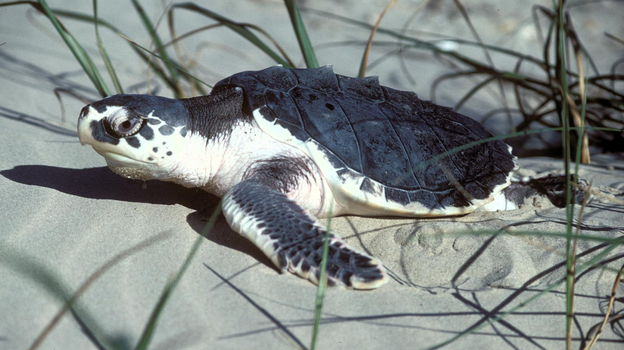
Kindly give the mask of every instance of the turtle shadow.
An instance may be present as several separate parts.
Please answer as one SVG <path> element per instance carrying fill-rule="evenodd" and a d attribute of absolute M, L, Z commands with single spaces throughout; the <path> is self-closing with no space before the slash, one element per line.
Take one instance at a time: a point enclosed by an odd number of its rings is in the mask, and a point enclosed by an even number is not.
<path fill-rule="evenodd" d="M 209 201 L 219 199 L 199 189 L 193 188 L 186 188 L 180 185 L 155 180 L 143 181 L 127 179 L 117 175 L 106 167 L 79 169 L 64 168 L 40 165 L 24 165 L 0 171 L 0 175 L 14 182 L 30 186 L 46 187 L 67 194 L 84 198 L 116 200 L 120 201 L 146 203 L 165 205 L 180 204 L 190 209 L 199 210 Z"/>
<path fill-rule="evenodd" d="M 268 257 L 250 241 L 231 229 L 224 216 L 220 214 L 212 228 L 203 236 L 207 239 L 217 244 L 240 252 L 250 256 L 254 259 L 272 269 L 279 272 L 279 271 Z M 213 206 L 208 206 L 201 210 L 193 212 L 187 216 L 187 222 L 192 229 L 201 235 L 204 228 L 207 223 L 211 213 L 216 209 L 216 202 Z"/>
<path fill-rule="evenodd" d="M 187 221 L 193 230 L 200 234 L 212 212 L 220 202 L 219 198 L 197 188 L 186 188 L 177 184 L 155 180 L 143 181 L 127 179 L 115 174 L 106 167 L 101 167 L 82 169 L 76 169 L 39 165 L 24 165 L 0 171 L 0 175 L 14 182 L 25 185 L 49 188 L 69 195 L 93 199 L 103 199 L 120 201 L 169 205 L 179 204 L 195 211 L 187 216 Z M 209 231 L 205 238 L 215 243 L 241 252 L 250 255 L 258 261 L 274 269 L 273 263 L 252 243 L 231 229 L 222 215 L 220 215 L 214 228 Z"/>

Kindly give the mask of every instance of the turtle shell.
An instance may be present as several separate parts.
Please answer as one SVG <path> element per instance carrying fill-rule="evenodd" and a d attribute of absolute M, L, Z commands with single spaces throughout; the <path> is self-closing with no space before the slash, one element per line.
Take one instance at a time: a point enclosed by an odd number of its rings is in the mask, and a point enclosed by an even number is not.
<path fill-rule="evenodd" d="M 492 200 L 494 195 L 510 184 L 510 173 L 516 166 L 510 147 L 501 141 L 474 142 L 493 137 L 482 125 L 470 118 L 443 107 L 419 99 L 415 93 L 397 90 L 380 85 L 376 77 L 353 78 L 335 74 L 330 66 L 313 69 L 288 69 L 277 66 L 262 70 L 241 72 L 225 79 L 215 85 L 215 89 L 234 85 L 244 89 L 244 113 L 251 115 L 263 131 L 281 141 L 297 147 L 312 158 L 327 180 L 337 201 L 354 214 L 448 215 L 465 213 Z"/>

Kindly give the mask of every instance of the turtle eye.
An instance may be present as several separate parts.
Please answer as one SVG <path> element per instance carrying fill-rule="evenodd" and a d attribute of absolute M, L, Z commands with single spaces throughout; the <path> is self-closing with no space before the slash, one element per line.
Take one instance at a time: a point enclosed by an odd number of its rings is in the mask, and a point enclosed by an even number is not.
<path fill-rule="evenodd" d="M 142 118 L 136 115 L 128 115 L 124 113 L 122 114 L 118 114 L 114 116 L 108 121 L 104 121 L 105 130 L 112 136 L 118 138 L 123 138 L 132 136 L 138 133 L 142 128 L 145 124 L 145 119 Z"/>

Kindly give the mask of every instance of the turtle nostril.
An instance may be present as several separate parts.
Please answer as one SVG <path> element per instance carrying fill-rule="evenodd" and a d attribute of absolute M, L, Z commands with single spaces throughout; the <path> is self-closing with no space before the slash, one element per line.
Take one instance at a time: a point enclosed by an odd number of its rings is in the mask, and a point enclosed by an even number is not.
<path fill-rule="evenodd" d="M 89 105 L 85 106 L 81 111 L 80 114 L 79 119 L 81 119 L 85 118 L 89 111 Z"/>

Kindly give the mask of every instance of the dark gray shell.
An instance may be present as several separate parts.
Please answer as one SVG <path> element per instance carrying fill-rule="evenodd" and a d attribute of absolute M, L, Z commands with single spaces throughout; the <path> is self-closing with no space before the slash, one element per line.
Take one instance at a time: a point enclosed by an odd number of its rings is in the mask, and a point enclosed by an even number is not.
<path fill-rule="evenodd" d="M 509 175 L 516 165 L 509 146 L 500 141 L 491 141 L 470 147 L 433 161 L 427 161 L 449 150 L 492 136 L 477 122 L 450 109 L 419 99 L 415 93 L 396 90 L 380 85 L 377 78 L 352 78 L 335 74 L 329 65 L 318 69 L 288 69 L 281 67 L 273 67 L 258 71 L 241 72 L 219 82 L 214 89 L 234 85 L 242 88 L 245 94 L 244 111 L 250 115 L 256 110 L 268 122 L 286 129 L 300 144 L 314 142 L 323 152 L 341 182 L 357 177 L 360 191 L 377 196 L 383 196 L 384 201 L 406 206 L 417 201 L 423 208 L 447 214 L 449 208 L 475 207 L 475 202 L 487 202 L 492 195 L 507 185 Z"/>

